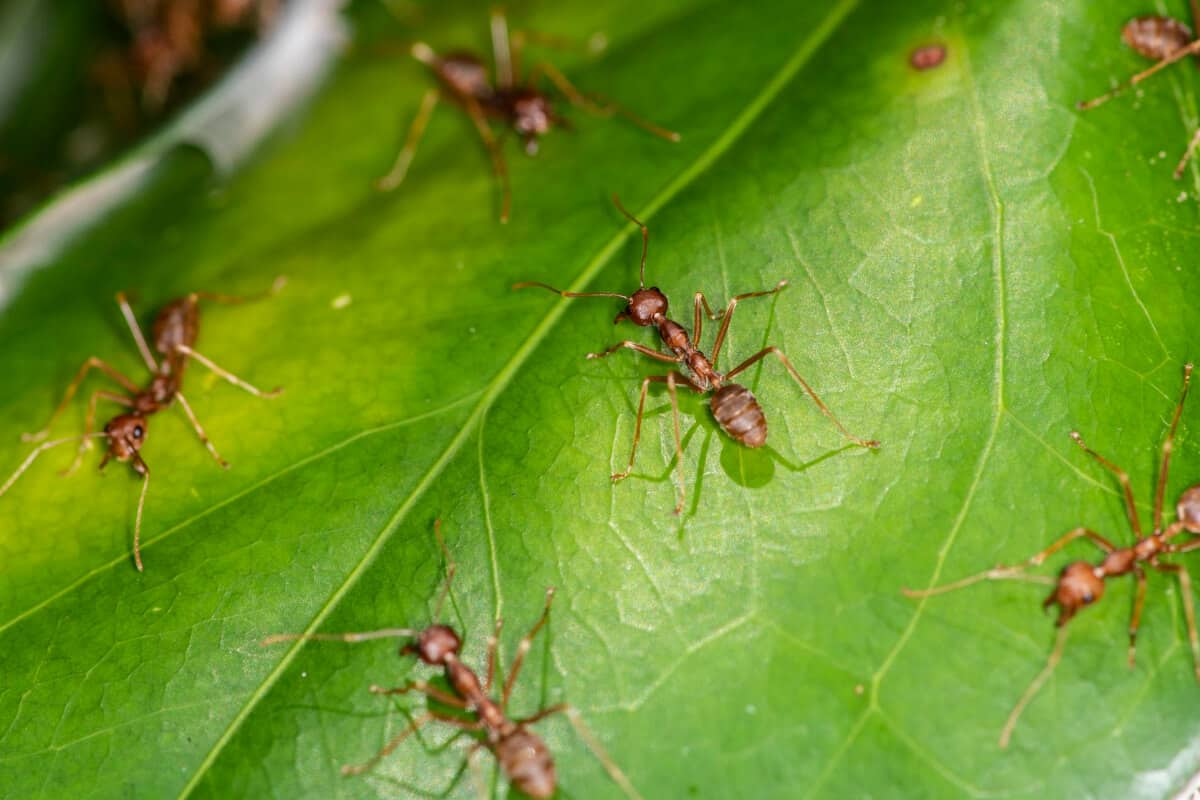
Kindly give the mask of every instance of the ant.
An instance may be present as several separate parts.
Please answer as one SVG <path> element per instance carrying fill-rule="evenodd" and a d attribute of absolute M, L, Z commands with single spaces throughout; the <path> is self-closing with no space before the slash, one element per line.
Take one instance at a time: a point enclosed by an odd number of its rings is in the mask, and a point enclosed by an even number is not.
<path fill-rule="evenodd" d="M 1122 488 L 1127 516 L 1136 541 L 1128 547 L 1117 547 L 1092 530 L 1082 527 L 1071 530 L 1045 549 L 1025 561 L 1013 566 L 1002 566 L 941 586 L 919 591 L 903 589 L 907 597 L 922 598 L 946 593 L 986 580 L 1020 579 L 1053 585 L 1055 589 L 1042 603 L 1044 609 L 1054 605 L 1059 607 L 1056 643 L 1045 667 L 1029 686 L 1012 711 L 1003 729 L 999 742 L 1000 748 L 1006 748 L 1019 717 L 1061 660 L 1066 637 L 1066 625 L 1079 610 L 1094 603 L 1103 596 L 1107 579 L 1131 574 L 1136 577 L 1137 586 L 1129 630 L 1128 664 L 1134 666 L 1136 642 L 1146 591 L 1145 565 L 1163 573 L 1176 575 L 1180 584 L 1196 678 L 1200 683 L 1200 640 L 1197 635 L 1190 577 L 1185 567 L 1179 564 L 1159 562 L 1159 556 L 1185 553 L 1200 549 L 1200 538 L 1192 538 L 1179 545 L 1170 541 L 1183 533 L 1200 534 L 1200 484 L 1184 490 L 1177 505 L 1177 521 L 1163 527 L 1162 512 L 1170 459 L 1177 427 L 1188 391 L 1193 364 L 1187 363 L 1184 368 L 1183 387 L 1162 447 L 1161 467 L 1156 487 L 1152 533 L 1144 536 L 1128 474 L 1086 445 L 1078 431 L 1069 435 L 1095 461 L 1115 475 Z M 1041 565 L 1047 558 L 1078 538 L 1087 538 L 1105 553 L 1103 560 L 1097 565 L 1078 560 L 1065 566 L 1056 580 L 1043 576 L 1025 575 L 1027 569 Z"/>
<path fill-rule="evenodd" d="M 444 714 L 429 708 L 383 746 L 372 758 L 360 764 L 342 766 L 342 775 L 360 775 L 372 769 L 422 726 L 434 720 L 456 727 L 461 731 L 483 734 L 469 749 L 465 761 L 474 768 L 473 756 L 483 747 L 490 751 L 513 785 L 530 798 L 548 798 L 555 795 L 557 780 L 553 758 L 544 741 L 528 726 L 554 714 L 564 713 L 581 738 L 628 797 L 640 799 L 640 795 L 587 728 L 576 709 L 565 703 L 549 706 L 526 718 L 510 719 L 506 712 L 511 694 L 534 637 L 546 626 L 555 590 L 548 587 L 543 612 L 530 631 L 520 640 L 498 702 L 490 696 L 496 672 L 498 639 L 503 621 L 497 618 L 493 634 L 487 638 L 487 673 L 482 683 L 478 675 L 460 660 L 462 637 L 448 625 L 436 622 L 421 630 L 410 628 L 394 628 L 352 633 L 283 634 L 267 636 L 260 644 L 265 647 L 279 642 L 316 640 L 355 643 L 384 638 L 410 639 L 399 651 L 400 656 L 415 655 L 426 665 L 442 668 L 451 692 L 444 691 L 423 680 L 414 680 L 394 689 L 371 684 L 370 693 L 388 696 L 420 692 L 439 704 L 458 710 L 458 715 Z M 434 535 L 445 560 L 445 579 L 432 616 L 439 619 L 457 567 L 442 537 L 440 519 L 434 522 Z"/>
<path fill-rule="evenodd" d="M 107 438 L 107 450 L 99 466 L 102 471 L 109 461 L 128 462 L 143 481 L 135 519 L 133 554 L 137 571 L 143 571 L 140 549 L 140 531 L 149 478 L 149 469 L 140 452 L 148 432 L 148 417 L 177 403 L 188 418 L 197 436 L 220 466 L 228 470 L 229 464 L 218 454 L 180 389 L 188 358 L 198 361 L 220 377 L 259 397 L 276 397 L 283 389 L 264 392 L 227 371 L 193 349 L 199 326 L 199 304 L 201 300 L 227 304 L 239 304 L 275 295 L 286 281 L 280 276 L 266 292 L 249 298 L 202 292 L 193 292 L 164 306 L 155 318 L 152 329 L 154 348 L 162 357 L 161 365 L 155 359 L 124 293 L 118 292 L 116 299 L 141 355 L 153 376 L 148 386 L 142 388 L 110 364 L 92 355 L 85 361 L 67 388 L 61 401 L 42 430 L 21 436 L 24 442 L 45 441 L 53 424 L 65 410 L 89 372 L 97 368 L 119 384 L 128 394 L 97 390 L 90 397 L 83 434 L 45 442 L 33 450 L 0 489 L 1 497 L 45 450 L 70 442 L 81 441 L 74 462 L 60 474 L 68 475 L 77 469 L 96 438 Z M 101 432 L 94 432 L 96 408 L 99 399 L 113 402 L 131 409 L 111 419 Z"/>
<path fill-rule="evenodd" d="M 630 296 L 613 292 L 574 292 L 560 290 L 541 282 L 527 281 L 514 284 L 514 289 L 533 287 L 543 288 L 567 298 L 594 297 L 615 297 L 627 302 L 626 308 L 615 316 L 614 324 L 628 320 L 641 327 L 655 327 L 662 341 L 671 352 L 666 353 L 625 339 L 600 353 L 588 353 L 587 359 L 603 358 L 622 349 L 629 349 L 656 360 L 685 367 L 691 375 L 676 371 L 664 376 L 650 376 L 643 378 L 629 461 L 626 470 L 610 475 L 613 482 L 627 478 L 632 471 L 640 435 L 648 386 L 652 383 L 666 383 L 673 412 L 678 475 L 680 487 L 675 513 L 681 513 L 685 498 L 682 468 L 682 448 L 676 386 L 681 386 L 702 395 L 712 393 L 710 408 L 720 427 L 734 440 L 750 448 L 763 447 L 767 438 L 767 423 L 760 405 L 750 390 L 730 380 L 770 354 L 776 356 L 795 380 L 846 439 L 858 446 L 874 449 L 880 446 L 879 441 L 862 439 L 851 435 L 777 347 L 767 346 L 725 374 L 715 367 L 735 309 L 742 300 L 776 294 L 788 284 L 785 279 L 769 290 L 741 294 L 731 298 L 723 312 L 715 315 L 702 291 L 694 293 L 694 332 L 690 337 L 683 326 L 668 317 L 668 298 L 659 288 L 645 286 L 645 270 L 649 235 L 648 227 L 625 209 L 614 193 L 613 201 L 619 211 L 641 230 L 643 240 L 639 288 Z M 709 358 L 697 347 L 702 331 L 702 308 L 710 320 L 722 320 Z"/>
<path fill-rule="evenodd" d="M 440 85 L 426 92 L 403 145 L 390 171 L 375 183 L 380 191 L 392 191 L 404 180 L 420 140 L 439 99 L 445 94 L 468 114 L 491 158 L 493 169 L 502 189 L 501 223 L 506 223 L 510 217 L 511 194 L 507 169 L 499 141 L 488 120 L 495 119 L 510 127 L 523 141 L 526 154 L 537 154 L 539 137 L 555 126 L 570 129 L 569 121 L 557 113 L 549 95 L 537 87 L 540 78 L 547 77 L 571 104 L 598 116 L 609 117 L 620 114 L 648 132 L 675 143 L 681 139 L 678 133 L 662 128 L 599 96 L 580 91 L 550 62 L 538 62 L 523 81 L 520 77 L 520 55 L 527 38 L 554 44 L 557 40 L 523 31 L 510 38 L 505 15 L 497 9 L 491 15 L 491 33 L 495 70 L 495 84 L 480 58 L 461 50 L 438 56 L 427 43 L 417 42 L 411 48 L 412 56 L 431 68 Z"/>
<path fill-rule="evenodd" d="M 1077 103 L 1076 108 L 1084 111 L 1097 107 L 1168 66 L 1190 55 L 1200 54 L 1200 39 L 1194 39 L 1192 30 L 1184 23 L 1171 17 L 1152 15 L 1130 19 L 1122 29 L 1122 38 L 1124 42 L 1142 56 L 1157 60 L 1156 64 L 1094 99 Z M 1188 163 L 1200 142 L 1200 129 L 1196 129 L 1173 173 L 1175 180 L 1181 179 Z M 1200 2 L 1190 0 L 1193 22 L 1200 21 Z"/>

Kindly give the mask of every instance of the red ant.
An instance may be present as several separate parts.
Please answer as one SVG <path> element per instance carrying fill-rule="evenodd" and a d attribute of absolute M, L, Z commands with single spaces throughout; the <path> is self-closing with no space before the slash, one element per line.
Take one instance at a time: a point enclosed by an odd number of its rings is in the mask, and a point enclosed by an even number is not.
<path fill-rule="evenodd" d="M 1122 28 L 1122 38 L 1125 43 L 1141 55 L 1159 61 L 1155 65 L 1135 75 L 1125 82 L 1094 99 L 1077 103 L 1077 109 L 1087 110 L 1097 107 L 1168 66 L 1190 55 L 1200 54 L 1200 40 L 1194 39 L 1192 30 L 1181 21 L 1166 16 L 1152 15 L 1132 19 Z M 1185 169 L 1200 141 L 1200 128 L 1193 135 L 1172 176 L 1177 180 L 1181 179 Z M 1191 0 L 1193 22 L 1200 20 L 1200 4 L 1195 0 Z"/>
<path fill-rule="evenodd" d="M 679 372 L 643 378 L 629 462 L 625 470 L 610 476 L 615 483 L 631 474 L 639 440 L 649 383 L 666 383 L 674 416 L 674 431 L 680 488 L 675 514 L 681 513 L 685 498 L 682 468 L 682 448 L 676 386 L 683 386 L 699 394 L 712 393 L 710 408 L 718 424 L 731 438 L 750 448 L 763 447 L 767 438 L 767 423 L 760 405 L 750 390 L 730 380 L 768 355 L 776 356 L 803 390 L 808 394 L 844 437 L 856 445 L 868 448 L 879 448 L 879 441 L 861 439 L 849 433 L 778 348 L 769 345 L 725 374 L 716 370 L 716 363 L 737 304 L 743 300 L 775 294 L 788 284 L 783 279 L 771 290 L 747 293 L 732 297 L 722 314 L 714 314 L 703 292 L 694 293 L 694 331 L 690 337 L 682 325 L 668 318 L 668 298 L 659 288 L 645 286 L 645 271 L 648 243 L 648 227 L 627 211 L 614 193 L 613 201 L 619 211 L 641 229 L 643 241 L 639 289 L 630 296 L 613 292 L 573 292 L 560 290 L 541 282 L 529 281 L 514 284 L 514 289 L 533 287 L 543 288 L 567 298 L 592 297 L 613 297 L 625 300 L 628 306 L 614 318 L 614 324 L 628 320 L 641 327 L 655 327 L 662 341 L 671 352 L 665 353 L 628 340 L 622 341 L 599 353 L 588 353 L 587 359 L 602 358 L 622 349 L 629 349 L 656 360 L 685 367 L 692 377 Z M 722 319 L 709 359 L 696 345 L 702 333 L 702 308 L 711 320 Z"/>
<path fill-rule="evenodd" d="M 111 459 L 130 463 L 133 470 L 144 479 L 136 513 L 133 546 L 134 561 L 139 572 L 144 570 L 140 552 L 140 530 L 150 471 L 140 453 L 148 432 L 148 417 L 178 402 L 188 418 L 196 434 L 220 466 L 228 470 L 229 464 L 218 454 L 181 391 L 182 378 L 189 358 L 198 361 L 222 378 L 259 397 L 276 397 L 283 389 L 263 392 L 224 369 L 193 349 L 199 326 L 199 300 L 229 304 L 237 304 L 274 295 L 284 284 L 282 276 L 261 296 L 239 297 L 203 292 L 195 292 L 167 304 L 156 316 L 152 329 L 154 348 L 162 357 L 162 364 L 156 362 L 124 293 L 118 293 L 116 299 L 143 359 L 153 375 L 150 384 L 144 389 L 108 363 L 94 356 L 87 359 L 67 388 L 61 401 L 42 430 L 21 436 L 24 441 L 43 441 L 56 420 L 65 410 L 90 370 L 99 369 L 123 387 L 127 395 L 97 389 L 88 402 L 84 434 L 43 443 L 34 449 L 0 489 L 0 497 L 9 489 L 43 451 L 68 442 L 81 441 L 75 460 L 62 474 L 70 474 L 80 465 L 85 452 L 91 448 L 95 438 L 107 438 L 107 450 L 100 464 L 102 470 Z M 111 419 L 100 433 L 93 432 L 98 400 L 107 400 L 131 409 Z"/>
<path fill-rule="evenodd" d="M 482 747 L 490 751 L 513 785 L 530 798 L 548 798 L 555 795 L 557 780 L 553 758 L 544 742 L 529 726 L 556 713 L 563 713 L 608 773 L 629 797 L 640 799 L 640 795 L 586 727 L 575 708 L 565 703 L 549 706 L 526 718 L 510 719 L 506 714 L 510 696 L 533 640 L 547 623 L 554 594 L 553 586 L 547 590 L 543 612 L 530 631 L 520 640 L 498 703 L 490 696 L 495 676 L 498 640 L 503 620 L 497 619 L 493 634 L 487 639 L 487 674 L 482 683 L 474 671 L 460 660 L 462 639 L 451 626 L 436 622 L 421 630 L 409 628 L 390 628 L 367 632 L 271 635 L 260 642 L 263 647 L 281 642 L 315 640 L 354 643 L 384 638 L 410 638 L 398 653 L 402 656 L 415 654 L 426 665 L 442 668 L 452 692 L 443 691 L 420 679 L 391 689 L 372 684 L 368 691 L 380 695 L 400 695 L 416 692 L 473 718 L 446 714 L 428 708 L 365 763 L 342 766 L 341 773 L 347 776 L 364 774 L 397 749 L 404 740 L 430 721 L 437 720 L 467 732 L 483 734 L 470 748 L 465 760 L 473 767 L 473 757 Z M 434 534 L 446 563 L 446 577 L 432 616 L 439 619 L 457 567 L 442 537 L 439 520 L 434 521 Z"/>
<path fill-rule="evenodd" d="M 1103 597 L 1106 579 L 1132 574 L 1137 578 L 1137 586 L 1129 631 L 1128 663 L 1131 669 L 1134 665 L 1136 640 L 1146 592 L 1145 565 L 1164 573 L 1176 575 L 1180 584 L 1196 678 L 1200 683 L 1200 640 L 1197 635 L 1190 577 L 1184 565 L 1159 562 L 1159 556 L 1186 553 L 1200 548 L 1200 538 L 1192 538 L 1179 545 L 1169 541 L 1183 533 L 1200 534 L 1200 484 L 1184 490 L 1177 505 L 1177 521 L 1163 528 L 1162 511 L 1174 438 L 1189 386 L 1193 366 L 1185 364 L 1183 387 L 1162 447 L 1161 467 L 1156 488 L 1152 532 L 1144 537 L 1128 474 L 1088 447 L 1078 432 L 1071 432 L 1071 438 L 1090 456 L 1115 475 L 1122 488 L 1127 515 L 1136 541 L 1128 547 L 1117 547 L 1092 530 L 1082 527 L 1071 530 L 1045 549 L 1022 563 L 1012 566 L 1002 566 L 938 587 L 918 591 L 903 589 L 907 597 L 922 598 L 952 591 L 986 580 L 1020 579 L 1054 585 L 1055 589 L 1042 603 L 1044 609 L 1056 604 L 1059 608 L 1057 642 L 1045 667 L 1029 686 L 1012 711 L 1003 729 L 999 743 L 1005 749 L 1020 715 L 1056 667 L 1061 658 L 1066 638 L 1066 625 L 1079 610 Z M 1064 567 L 1057 580 L 1025 574 L 1025 570 L 1041 565 L 1047 558 L 1078 538 L 1087 538 L 1105 553 L 1103 560 L 1097 566 L 1084 561 L 1072 562 Z"/>
<path fill-rule="evenodd" d="M 432 69 L 440 85 L 426 92 L 401 150 L 388 174 L 377 181 L 377 188 L 383 191 L 393 190 L 404 180 L 418 144 L 438 101 L 444 92 L 464 109 L 473 123 L 489 154 L 502 190 L 501 223 L 507 222 L 510 214 L 511 194 L 506 164 L 498 140 L 488 120 L 496 119 L 508 126 L 523 140 L 526 153 L 533 156 L 538 151 L 538 138 L 555 126 L 569 128 L 569 122 L 557 113 L 549 96 L 537 87 L 540 77 L 547 77 L 570 103 L 598 116 L 610 117 L 618 113 L 648 132 L 670 141 L 679 141 L 679 134 L 662 128 L 603 98 L 581 92 L 549 61 L 536 64 L 522 83 L 520 76 L 520 53 L 527 38 L 555 42 L 523 31 L 510 38 L 504 13 L 494 10 L 490 19 L 495 71 L 494 85 L 481 59 L 463 50 L 438 56 L 424 41 L 412 45 L 411 55 Z"/>

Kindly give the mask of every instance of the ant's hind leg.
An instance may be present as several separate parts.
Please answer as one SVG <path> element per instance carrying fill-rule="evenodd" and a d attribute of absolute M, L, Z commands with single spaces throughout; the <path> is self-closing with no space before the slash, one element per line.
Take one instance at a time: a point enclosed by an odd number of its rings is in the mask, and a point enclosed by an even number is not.
<path fill-rule="evenodd" d="M 511 203 L 511 190 L 508 172 L 505 160 L 496 138 L 489 125 L 485 114 L 477 101 L 469 97 L 463 97 L 462 102 L 492 160 L 494 174 L 501 183 L 502 199 L 500 222 L 507 223 L 510 217 Z"/>
<path fill-rule="evenodd" d="M 346 764 L 341 767 L 341 774 L 345 776 L 360 775 L 372 769 L 384 758 L 391 754 L 406 739 L 424 725 L 433 720 L 435 716 L 429 711 L 413 719 L 411 723 L 389 741 L 373 756 L 368 761 L 355 765 Z"/>
<path fill-rule="evenodd" d="M 188 346 L 180 343 L 175 348 L 180 352 L 197 361 L 209 369 L 215 374 L 236 386 L 258 397 L 267 398 L 277 397 L 283 391 L 282 387 L 276 387 L 270 391 L 264 392 L 230 372 L 222 368 L 209 359 Z"/>
<path fill-rule="evenodd" d="M 61 401 L 43 428 L 35 433 L 27 433 L 22 435 L 22 440 L 29 442 L 42 441 L 47 437 L 50 429 L 58 418 L 65 410 L 90 370 L 99 369 L 118 383 L 130 393 L 135 394 L 139 392 L 139 388 L 133 381 L 110 365 L 95 356 L 87 358 L 67 388 Z"/>
<path fill-rule="evenodd" d="M 746 360 L 725 375 L 729 379 L 748 368 L 768 355 L 775 355 L 782 363 L 796 382 L 810 397 L 817 405 L 821 412 L 830 420 L 846 439 L 859 446 L 874 449 L 880 447 L 880 442 L 876 440 L 866 440 L 852 435 L 843 425 L 792 365 L 783 352 L 776 347 L 770 346 L 760 351 Z"/>
<path fill-rule="evenodd" d="M 578 710 L 566 703 L 560 703 L 543 709 L 531 716 L 516 721 L 522 727 L 535 723 L 552 715 L 560 713 L 565 714 L 577 734 L 604 768 L 614 782 L 620 787 L 627 797 L 637 800 L 641 800 L 642 796 L 632 784 L 628 777 L 623 773 L 584 722 Z"/>

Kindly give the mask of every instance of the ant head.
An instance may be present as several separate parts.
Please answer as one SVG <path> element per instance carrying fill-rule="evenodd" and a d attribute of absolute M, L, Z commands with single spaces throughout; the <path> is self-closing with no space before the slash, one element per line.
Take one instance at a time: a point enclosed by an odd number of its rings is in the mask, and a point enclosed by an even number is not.
<path fill-rule="evenodd" d="M 1200 485 L 1195 485 L 1184 491 L 1177 504 L 1177 517 L 1187 531 L 1194 533 L 1200 533 Z"/>
<path fill-rule="evenodd" d="M 649 326 L 666 316 L 668 305 L 667 297 L 656 287 L 650 287 L 640 289 L 632 295 L 626 308 L 614 320 L 614 325 L 622 320 L 627 319 L 639 326 Z"/>
<path fill-rule="evenodd" d="M 450 627 L 443 625 L 432 625 L 421 631 L 416 642 L 406 645 L 400 650 L 401 655 L 405 655 L 415 653 L 424 663 L 435 666 L 443 665 L 448 655 L 456 655 L 460 652 L 461 641 L 457 633 Z"/>
<path fill-rule="evenodd" d="M 526 152 L 530 155 L 536 154 L 538 147 L 537 137 L 547 133 L 554 124 L 561 122 L 547 96 L 535 90 L 526 89 L 513 94 L 511 103 L 512 125 L 516 133 L 524 139 Z"/>
<path fill-rule="evenodd" d="M 122 463 L 134 458 L 134 465 L 139 473 L 145 469 L 140 458 L 136 458 L 138 452 L 144 443 L 147 433 L 147 419 L 139 414 L 125 414 L 114 418 L 106 425 L 104 431 L 108 438 L 108 452 L 105 459 L 113 458 Z"/>
<path fill-rule="evenodd" d="M 1061 573 L 1055 590 L 1043 603 L 1044 608 L 1057 604 L 1061 610 L 1056 624 L 1060 626 L 1065 624 L 1083 607 L 1091 604 L 1102 597 L 1105 586 L 1103 578 L 1098 576 L 1094 567 L 1086 562 L 1075 562 L 1066 566 Z"/>
<path fill-rule="evenodd" d="M 554 796 L 556 787 L 556 772 L 552 758 L 546 746 L 536 734 L 522 727 L 499 740 L 495 746 L 497 760 L 504 765 L 512 784 L 530 798 L 549 798 Z"/>

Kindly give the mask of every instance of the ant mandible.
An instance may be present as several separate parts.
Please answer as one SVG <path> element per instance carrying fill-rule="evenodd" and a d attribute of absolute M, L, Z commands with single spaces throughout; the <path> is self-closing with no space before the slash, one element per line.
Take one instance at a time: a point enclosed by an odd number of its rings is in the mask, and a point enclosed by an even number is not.
<path fill-rule="evenodd" d="M 438 56 L 427 43 L 418 42 L 411 47 L 412 56 L 432 69 L 441 87 L 426 91 L 405 142 L 389 172 L 375 183 L 382 192 L 394 189 L 404 180 L 420 140 L 438 101 L 444 93 L 466 111 L 488 152 L 502 189 L 501 222 L 506 223 L 510 217 L 511 194 L 507 169 L 497 136 L 493 132 L 488 120 L 496 119 L 508 126 L 522 139 L 527 154 L 536 155 L 539 137 L 555 126 L 569 128 L 569 122 L 557 113 L 549 96 L 537 87 L 540 77 L 547 77 L 571 104 L 599 116 L 609 117 L 620 114 L 648 132 L 670 141 L 680 141 L 679 134 L 652 124 L 611 101 L 579 90 L 550 62 L 537 63 L 523 82 L 520 77 L 520 56 L 525 40 L 534 36 L 520 31 L 510 39 L 505 15 L 499 10 L 492 12 L 491 31 L 495 70 L 494 86 L 481 59 L 463 50 Z"/>
<path fill-rule="evenodd" d="M 282 634 L 267 636 L 261 643 L 261 647 L 287 641 L 334 641 L 354 643 L 385 638 L 411 639 L 398 652 L 403 656 L 415 654 L 424 664 L 442 669 L 452 692 L 443 691 L 422 680 L 414 680 L 394 689 L 371 684 L 368 691 L 380 695 L 401 695 L 416 692 L 473 718 L 449 715 L 428 708 L 363 764 L 342 766 L 342 775 L 360 775 L 372 769 L 426 723 L 437 720 L 466 732 L 483 734 L 470 748 L 465 760 L 473 766 L 473 757 L 482 747 L 491 752 L 512 785 L 531 798 L 551 798 L 556 792 L 557 778 L 553 758 L 545 743 L 529 726 L 554 714 L 564 713 L 580 737 L 627 796 L 640 800 L 641 796 L 587 728 L 577 710 L 565 702 L 549 706 L 528 717 L 513 720 L 507 716 L 507 704 L 533 639 L 546 625 L 554 595 L 553 586 L 547 590 L 543 612 L 530 631 L 520 641 L 503 686 L 499 703 L 490 696 L 496 670 L 498 640 L 503 621 L 497 618 L 493 634 L 487 638 L 487 672 L 484 680 L 460 660 L 462 637 L 450 626 L 436 622 L 423 629 L 396 628 L 350 633 Z M 457 567 L 442 537 L 440 520 L 434 521 L 434 535 L 445 560 L 446 577 L 434 610 L 433 619 L 439 619 Z"/>
<path fill-rule="evenodd" d="M 44 441 L 56 420 L 65 410 L 89 371 L 98 369 L 120 384 L 127 395 L 99 389 L 91 395 L 87 408 L 84 433 L 43 443 L 36 447 L 0 488 L 0 496 L 4 495 L 42 452 L 65 443 L 80 441 L 80 447 L 73 462 L 62 474 L 66 475 L 75 471 L 97 437 L 107 439 L 107 450 L 99 466 L 102 470 L 110 460 L 129 464 L 143 480 L 135 518 L 133 553 L 136 569 L 143 571 L 140 549 L 140 531 L 149 478 L 149 469 L 140 452 L 148 433 L 148 417 L 178 402 L 197 435 L 219 466 L 228 470 L 229 465 L 219 454 L 209 439 L 181 390 L 182 379 L 189 359 L 196 360 L 227 381 L 259 397 L 276 397 L 283 389 L 264 392 L 224 369 L 193 349 L 199 326 L 199 302 L 203 300 L 227 304 L 238 304 L 275 295 L 285 282 L 281 276 L 265 293 L 250 298 L 203 292 L 195 292 L 166 304 L 156 316 L 152 329 L 154 348 L 162 358 L 161 364 L 156 361 L 123 292 L 117 294 L 117 302 L 143 359 L 153 376 L 148 386 L 142 388 L 110 364 L 93 355 L 85 361 L 67 388 L 61 401 L 42 430 L 21 436 L 24 441 Z M 114 402 L 131 410 L 112 418 L 101 432 L 93 432 L 98 400 Z"/>
<path fill-rule="evenodd" d="M 628 306 L 614 318 L 614 324 L 628 320 L 641 327 L 654 327 L 671 353 L 665 353 L 628 340 L 622 341 L 599 353 L 588 353 L 587 359 L 602 358 L 622 349 L 629 349 L 653 359 L 686 368 L 691 377 L 677 371 L 664 376 L 647 376 L 642 382 L 631 452 L 626 470 L 610 476 L 614 482 L 625 479 L 632 471 L 640 435 L 649 383 L 666 383 L 673 413 L 679 489 L 675 513 L 681 513 L 685 499 L 682 465 L 682 447 L 676 386 L 682 386 L 702 395 L 712 393 L 710 408 L 720 427 L 734 440 L 750 448 L 763 447 L 767 438 L 767 423 L 760 405 L 750 390 L 730 380 L 768 355 L 775 355 L 797 383 L 847 440 L 860 447 L 879 448 L 880 442 L 856 437 L 847 430 L 778 348 L 767 346 L 726 373 L 719 372 L 716 366 L 736 305 L 743 300 L 775 294 L 788 284 L 782 279 L 773 289 L 737 295 L 731 299 L 722 313 L 714 314 L 704 294 L 694 293 L 694 326 L 690 338 L 683 326 L 668 317 L 668 298 L 659 288 L 645 286 L 645 271 L 648 243 L 648 227 L 626 210 L 614 193 L 613 202 L 624 216 L 640 228 L 643 240 L 639 289 L 630 296 L 613 292 L 577 292 L 563 291 L 541 282 L 529 281 L 514 284 L 514 289 L 533 287 L 543 288 L 567 298 L 592 297 L 613 297 L 625 300 Z M 722 319 L 709 358 L 697 346 L 702 332 L 702 310 L 711 320 Z"/>
<path fill-rule="evenodd" d="M 920 598 L 946 593 L 986 580 L 1020 579 L 1054 585 L 1054 590 L 1043 602 L 1043 608 L 1059 606 L 1056 643 L 1044 669 L 1031 683 L 1010 714 L 1000 736 L 999 747 L 1006 748 L 1019 717 L 1061 660 L 1066 637 L 1066 625 L 1080 610 L 1103 597 L 1106 579 L 1132 574 L 1136 577 L 1137 586 L 1129 630 L 1128 662 L 1131 669 L 1134 665 L 1137 634 L 1142 614 L 1146 589 L 1145 565 L 1167 574 L 1176 575 L 1180 585 L 1196 679 L 1200 683 L 1200 640 L 1197 635 L 1190 577 L 1184 565 L 1159 562 L 1161 555 L 1186 553 L 1200 548 L 1200 538 L 1192 538 L 1179 545 L 1170 541 L 1185 533 L 1200 534 L 1200 485 L 1194 485 L 1183 492 L 1177 504 L 1177 520 L 1163 528 L 1162 512 L 1175 433 L 1187 395 L 1193 366 L 1185 364 L 1183 387 L 1163 444 L 1161 466 L 1155 493 L 1152 533 L 1144 537 L 1128 474 L 1087 446 L 1078 432 L 1071 432 L 1071 437 L 1085 452 L 1116 477 L 1122 488 L 1126 513 L 1136 541 L 1128 547 L 1118 547 L 1085 526 L 1071 530 L 1045 549 L 1022 563 L 1012 566 L 1002 566 L 941 586 L 919 591 L 904 589 L 906 596 Z M 1027 569 L 1041 565 L 1047 558 L 1078 538 L 1087 538 L 1105 553 L 1103 560 L 1095 565 L 1085 561 L 1072 562 L 1064 567 L 1057 580 L 1024 574 Z"/>
<path fill-rule="evenodd" d="M 1157 63 L 1096 98 L 1078 102 L 1075 107 L 1085 111 L 1099 106 L 1170 65 L 1190 55 L 1200 54 L 1200 39 L 1194 39 L 1192 31 L 1184 23 L 1169 17 L 1153 15 L 1130 19 L 1122 29 L 1122 39 L 1133 49 L 1144 57 L 1158 59 Z M 1182 178 L 1184 171 L 1200 141 L 1200 128 L 1193 135 L 1173 173 L 1173 177 L 1177 180 Z M 1200 4 L 1195 0 L 1191 0 L 1193 22 L 1200 22 Z"/>

